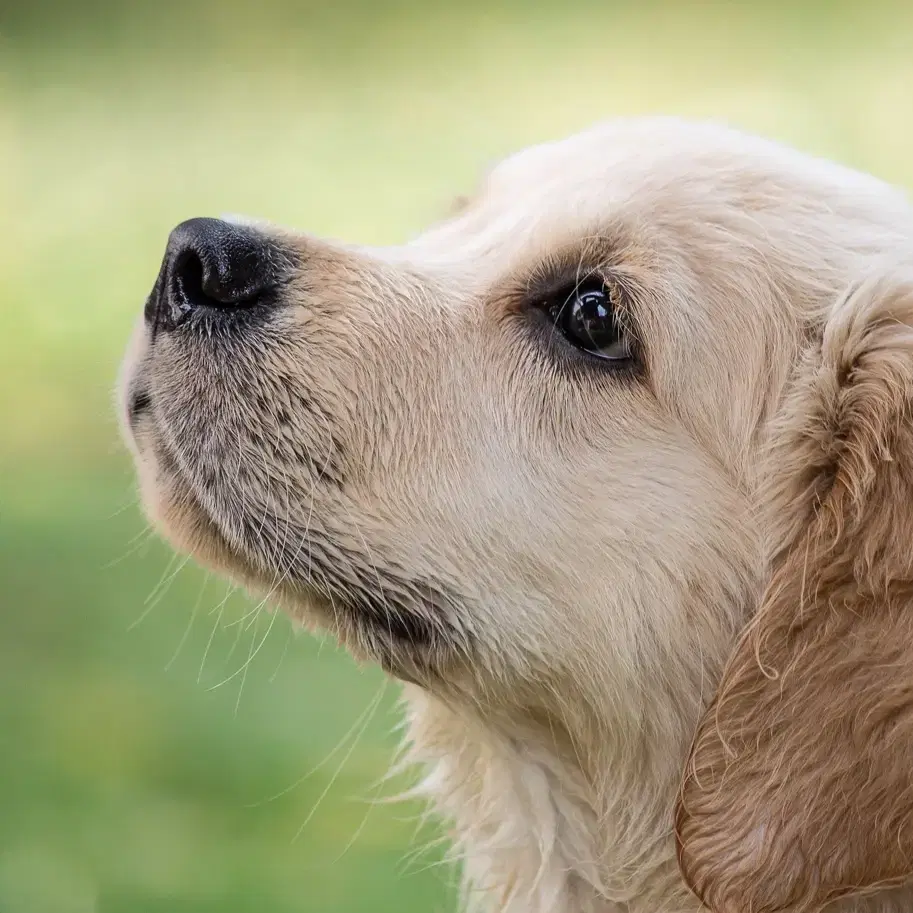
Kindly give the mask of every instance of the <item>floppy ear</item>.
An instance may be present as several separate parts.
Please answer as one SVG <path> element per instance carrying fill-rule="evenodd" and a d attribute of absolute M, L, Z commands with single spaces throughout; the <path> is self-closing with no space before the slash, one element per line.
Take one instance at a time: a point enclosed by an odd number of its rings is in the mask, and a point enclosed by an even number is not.
<path fill-rule="evenodd" d="M 832 311 L 820 341 L 807 352 L 782 407 L 772 451 L 769 514 L 771 579 L 757 612 L 727 664 L 718 692 L 699 724 L 676 810 L 679 862 L 687 883 L 713 913 L 808 913 L 839 897 L 913 879 L 913 270 L 909 271 L 874 277 L 853 288 Z"/>

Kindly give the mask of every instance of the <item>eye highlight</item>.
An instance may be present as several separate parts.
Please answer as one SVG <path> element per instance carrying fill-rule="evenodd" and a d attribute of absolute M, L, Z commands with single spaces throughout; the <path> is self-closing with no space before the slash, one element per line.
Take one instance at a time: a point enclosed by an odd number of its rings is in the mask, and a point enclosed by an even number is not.
<path fill-rule="evenodd" d="M 575 347 L 594 357 L 614 363 L 627 362 L 632 358 L 632 349 L 629 336 L 619 322 L 612 289 L 600 279 L 594 278 L 576 284 L 542 300 L 539 305 L 549 316 L 553 326 Z"/>

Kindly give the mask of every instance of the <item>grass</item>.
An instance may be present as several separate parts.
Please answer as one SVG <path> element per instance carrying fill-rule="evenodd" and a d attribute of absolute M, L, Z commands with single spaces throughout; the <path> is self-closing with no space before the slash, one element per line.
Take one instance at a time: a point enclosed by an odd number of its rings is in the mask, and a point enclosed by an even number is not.
<path fill-rule="evenodd" d="M 376 784 L 394 748 L 395 690 L 374 670 L 359 670 L 331 644 L 292 634 L 284 620 L 249 614 L 254 606 L 189 565 L 181 566 L 155 538 L 147 539 L 109 402 L 122 347 L 154 277 L 167 231 L 184 217 L 230 211 L 260 215 L 326 235 L 368 242 L 397 242 L 446 210 L 450 197 L 471 187 L 478 171 L 511 149 L 611 115 L 661 111 L 729 120 L 913 186 L 913 129 L 906 114 L 913 72 L 913 8 L 904 3 L 571 3 L 457 4 L 258 2 L 67 3 L 38 0 L 0 12 L 0 299 L 0 811 L 0 910 L 4 913 L 178 913 L 444 911 L 453 908 L 452 874 L 435 851 L 417 852 L 435 833 L 416 834 L 418 808 L 378 805 Z"/>

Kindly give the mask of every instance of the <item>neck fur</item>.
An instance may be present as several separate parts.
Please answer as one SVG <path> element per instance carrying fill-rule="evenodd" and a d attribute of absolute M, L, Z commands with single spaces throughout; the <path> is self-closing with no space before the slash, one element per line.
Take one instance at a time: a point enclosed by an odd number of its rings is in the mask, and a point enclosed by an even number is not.
<path fill-rule="evenodd" d="M 658 733 L 655 723 L 630 719 L 609 733 L 571 731 L 563 719 L 544 713 L 489 714 L 454 707 L 416 688 L 408 691 L 409 759 L 426 772 L 418 789 L 452 825 L 453 848 L 463 862 L 465 910 L 489 913 L 689 913 L 699 908 L 678 874 L 671 824 L 674 798 L 687 745 L 681 733 Z M 583 719 L 578 711 L 574 728 L 600 729 L 595 719 Z M 582 747 L 600 745 L 597 753 Z"/>

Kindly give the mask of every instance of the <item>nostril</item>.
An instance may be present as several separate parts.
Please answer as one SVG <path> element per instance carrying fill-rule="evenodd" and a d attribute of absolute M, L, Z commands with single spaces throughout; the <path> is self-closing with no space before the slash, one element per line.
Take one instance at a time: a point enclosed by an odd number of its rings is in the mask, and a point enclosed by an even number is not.
<path fill-rule="evenodd" d="M 272 300 L 266 295 L 284 280 L 289 268 L 288 258 L 276 240 L 254 228 L 209 218 L 197 218 L 181 223 L 171 233 L 161 273 L 147 305 L 147 318 L 156 329 L 172 327 L 182 322 L 194 309 L 209 308 L 228 309 L 245 308 Z"/>
<path fill-rule="evenodd" d="M 204 268 L 201 258 L 194 250 L 184 250 L 176 258 L 171 273 L 171 294 L 175 303 L 188 309 L 199 306 L 219 303 L 211 299 L 204 290 Z"/>

